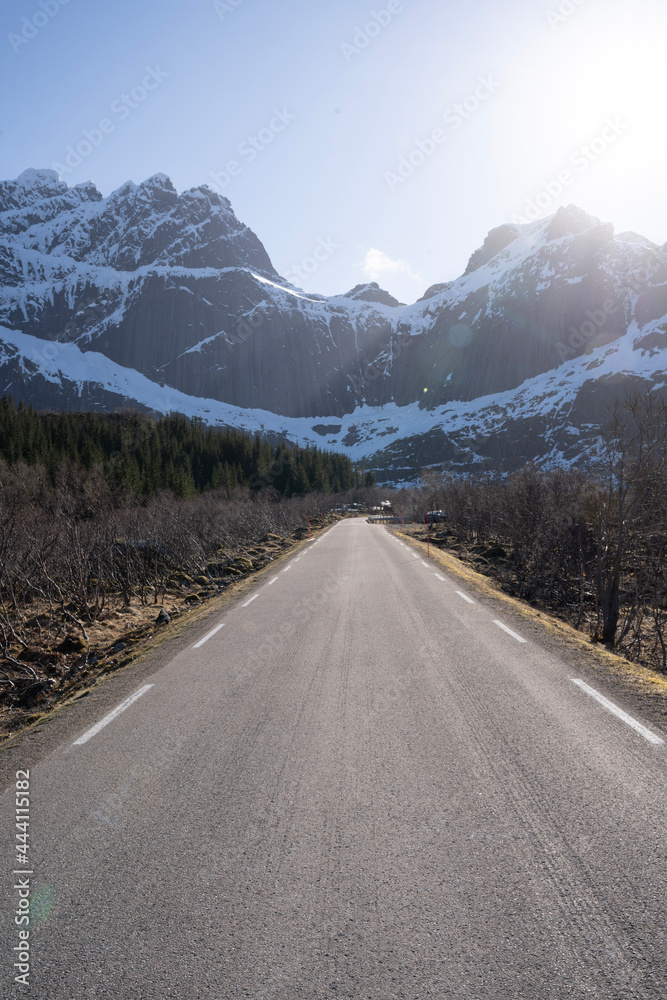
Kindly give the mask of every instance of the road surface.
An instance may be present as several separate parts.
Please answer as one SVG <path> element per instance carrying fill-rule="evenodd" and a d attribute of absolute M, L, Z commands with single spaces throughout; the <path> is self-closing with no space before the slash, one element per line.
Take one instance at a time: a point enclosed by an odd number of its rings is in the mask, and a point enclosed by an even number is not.
<path fill-rule="evenodd" d="M 642 727 L 631 706 L 601 703 L 606 691 L 577 672 L 503 603 L 467 589 L 384 529 L 355 519 L 339 523 L 221 614 L 193 628 L 190 644 L 137 688 L 134 700 L 101 726 L 89 727 L 30 769 L 30 985 L 13 983 L 19 876 L 7 875 L 1 942 L 2 997 L 33 996 L 45 1000 L 203 998 L 405 1000 L 667 999 L 666 732 Z M 14 788 L 1 798 L 7 872 L 14 866 Z"/>

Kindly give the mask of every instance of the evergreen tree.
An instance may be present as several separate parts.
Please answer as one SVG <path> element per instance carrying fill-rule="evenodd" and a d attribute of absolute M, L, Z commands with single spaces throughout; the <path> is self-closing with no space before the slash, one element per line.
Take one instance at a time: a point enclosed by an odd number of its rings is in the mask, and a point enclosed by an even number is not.
<path fill-rule="evenodd" d="M 252 437 L 235 429 L 206 426 L 200 418 L 188 419 L 179 413 L 156 419 L 131 411 L 108 414 L 86 413 L 39 413 L 21 401 L 17 406 L 8 395 L 0 399 L 0 459 L 11 466 L 19 462 L 43 467 L 53 484 L 66 463 L 70 470 L 78 468 L 88 473 L 97 468 L 111 488 L 127 492 L 139 499 L 148 499 L 165 488 L 180 497 L 188 497 L 209 489 L 225 489 L 230 496 L 236 487 L 254 484 L 255 490 L 270 486 L 283 496 L 300 495 L 313 491 L 325 492 L 349 489 L 360 478 L 347 457 L 322 451 L 310 446 L 305 449 L 282 442 L 273 447 L 259 435 Z"/>

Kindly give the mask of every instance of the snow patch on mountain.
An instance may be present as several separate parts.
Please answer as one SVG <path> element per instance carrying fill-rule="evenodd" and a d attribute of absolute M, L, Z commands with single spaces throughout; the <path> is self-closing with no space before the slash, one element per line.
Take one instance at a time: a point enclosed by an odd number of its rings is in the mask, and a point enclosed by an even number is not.
<path fill-rule="evenodd" d="M 585 453 L 612 397 L 611 380 L 655 386 L 664 383 L 667 342 L 667 253 L 633 232 L 614 238 L 612 227 L 572 206 L 534 223 L 501 226 L 490 232 L 460 278 L 432 286 L 417 303 L 402 306 L 374 283 L 357 285 L 344 295 L 329 297 L 301 290 L 277 274 L 259 239 L 235 215 L 229 201 L 204 185 L 178 194 L 165 174 L 157 174 L 140 184 L 129 181 L 105 199 L 90 182 L 69 189 L 53 171 L 30 169 L 13 181 L 0 182 L 0 325 L 0 376 L 15 396 L 39 403 L 42 389 L 49 406 L 82 408 L 136 405 L 160 413 L 175 409 L 215 422 L 266 430 L 300 442 L 335 448 L 370 463 L 403 461 L 413 469 L 468 449 L 473 465 L 490 458 L 478 441 L 506 437 L 509 449 L 537 460 L 579 461 Z"/>
<path fill-rule="evenodd" d="M 239 408 L 214 399 L 189 396 L 169 386 L 160 385 L 94 351 L 83 352 L 73 343 L 47 342 L 8 328 L 0 328 L 0 364 L 12 360 L 27 379 L 41 378 L 52 383 L 74 385 L 79 393 L 93 385 L 118 396 L 119 405 L 137 405 L 159 415 L 175 411 L 190 417 L 200 417 L 209 423 L 230 426 L 253 433 L 270 433 L 304 446 L 314 444 L 346 453 L 353 460 L 370 464 L 379 450 L 439 429 L 451 436 L 462 434 L 470 439 L 491 437 L 499 432 L 508 419 L 528 421 L 543 417 L 547 410 L 555 415 L 554 424 L 577 436 L 582 430 L 567 423 L 567 411 L 585 385 L 621 375 L 649 380 L 656 389 L 667 386 L 667 345 L 656 351 L 636 349 L 636 339 L 645 335 L 635 324 L 620 341 L 560 366 L 555 370 L 525 381 L 518 389 L 479 398 L 471 402 L 457 401 L 429 410 L 417 403 L 407 405 L 361 406 L 341 418 L 327 413 L 313 418 L 282 417 L 266 410 Z M 554 443 L 543 461 L 565 461 Z M 322 436 L 318 426 L 341 428 Z M 2 392 L 12 392 L 12 383 L 2 386 Z"/>

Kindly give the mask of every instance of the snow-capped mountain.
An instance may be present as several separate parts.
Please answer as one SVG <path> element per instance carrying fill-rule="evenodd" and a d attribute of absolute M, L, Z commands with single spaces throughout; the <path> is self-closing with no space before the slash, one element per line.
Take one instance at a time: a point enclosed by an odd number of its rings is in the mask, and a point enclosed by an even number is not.
<path fill-rule="evenodd" d="M 138 186 L 129 182 L 105 199 L 91 183 L 68 188 L 51 170 L 27 170 L 15 181 L 0 182 L 0 325 L 0 390 L 41 407 L 82 409 L 133 406 L 158 412 L 174 410 L 346 451 L 389 478 L 408 478 L 426 464 L 443 463 L 462 469 L 500 464 L 506 469 L 528 460 L 580 462 L 595 448 L 607 406 L 632 386 L 659 387 L 667 383 L 667 251 L 632 233 L 615 236 L 611 228 L 572 206 L 536 223 L 497 227 L 472 256 L 463 277 L 431 288 L 414 305 L 402 305 L 374 284 L 357 286 L 345 295 L 326 297 L 303 292 L 278 275 L 257 236 L 237 220 L 228 200 L 204 186 L 178 195 L 168 178 L 159 174 Z"/>

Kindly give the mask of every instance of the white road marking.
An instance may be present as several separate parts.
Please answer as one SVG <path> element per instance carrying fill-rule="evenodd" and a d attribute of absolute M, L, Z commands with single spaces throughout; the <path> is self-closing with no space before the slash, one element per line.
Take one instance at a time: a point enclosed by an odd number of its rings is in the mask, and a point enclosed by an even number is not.
<path fill-rule="evenodd" d="M 73 743 L 74 746 L 84 744 L 99 732 L 129 707 L 144 694 L 154 686 L 153 684 L 147 684 L 126 699 Z"/>
<path fill-rule="evenodd" d="M 282 572 L 286 572 L 290 570 L 292 568 L 292 564 L 290 564 L 282 570 Z"/>
<path fill-rule="evenodd" d="M 412 554 L 413 558 L 414 558 L 418 559 L 419 557 L 417 553 L 413 552 Z"/>
<path fill-rule="evenodd" d="M 199 648 L 202 646 L 220 630 L 224 627 L 224 623 L 220 623 L 193 646 L 194 649 Z"/>
<path fill-rule="evenodd" d="M 429 564 L 426 561 L 422 560 L 421 559 L 421 564 L 427 568 L 430 568 Z"/>
<path fill-rule="evenodd" d="M 632 728 L 648 741 L 656 745 L 664 745 L 665 741 L 612 702 L 599 692 L 581 680 L 577 679 L 572 679 L 575 684 L 597 701 L 610 712 Z"/>
<path fill-rule="evenodd" d="M 446 577 L 443 576 L 438 573 L 433 574 L 435 575 L 437 579 L 443 582 L 448 582 Z"/>
<path fill-rule="evenodd" d="M 279 578 L 279 576 L 275 576 L 267 585 L 269 586 L 275 583 Z"/>
<path fill-rule="evenodd" d="M 246 607 L 259 597 L 259 594 L 255 594 L 247 601 L 242 605 L 242 607 Z"/>
<path fill-rule="evenodd" d="M 511 629 L 498 620 L 493 620 L 495 624 L 503 630 L 517 641 L 521 643 L 526 643 L 527 640 L 519 635 Z"/>
<path fill-rule="evenodd" d="M 301 556 L 298 557 L 293 560 L 294 564 L 295 563 L 301 560 Z"/>
<path fill-rule="evenodd" d="M 469 597 L 464 593 L 461 591 L 456 591 L 456 594 L 459 596 L 464 600 L 470 604 L 475 604 L 475 602 Z"/>

